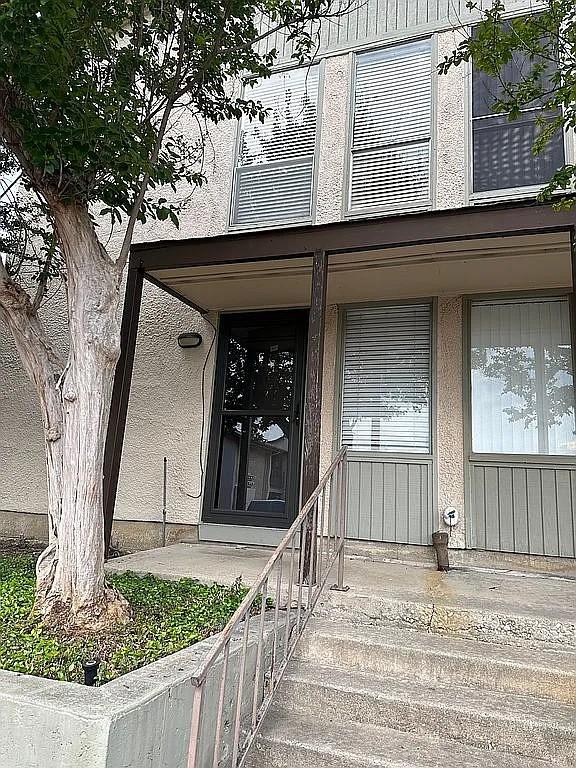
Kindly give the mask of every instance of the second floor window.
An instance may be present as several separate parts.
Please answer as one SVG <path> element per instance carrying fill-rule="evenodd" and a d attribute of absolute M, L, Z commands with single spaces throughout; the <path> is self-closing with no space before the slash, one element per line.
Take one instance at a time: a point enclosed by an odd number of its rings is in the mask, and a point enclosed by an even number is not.
<path fill-rule="evenodd" d="M 507 115 L 494 113 L 495 102 L 503 97 L 505 84 L 516 84 L 532 71 L 532 65 L 527 55 L 516 53 L 497 78 L 488 75 L 473 66 L 472 89 L 473 193 L 485 193 L 519 189 L 544 185 L 565 162 L 564 141 L 562 133 L 558 132 L 543 151 L 536 156 L 533 152 L 534 142 L 541 130 L 537 121 L 542 112 L 540 104 L 534 102 L 523 109 L 520 117 L 510 123 Z M 543 118 L 552 119 L 557 115 L 551 114 Z"/>
<path fill-rule="evenodd" d="M 356 62 L 355 95 L 350 182 L 348 208 L 352 212 L 391 210 L 422 209 L 430 206 L 430 162 L 432 95 L 431 56 L 430 40 L 382 49 L 358 55 Z"/>
<path fill-rule="evenodd" d="M 255 226 L 306 222 L 312 219 L 313 181 L 317 130 L 318 66 L 275 73 L 272 77 L 246 89 L 244 97 L 259 101 L 270 111 L 264 123 L 243 119 L 240 128 L 240 139 L 235 177 L 232 224 L 239 226 Z"/>

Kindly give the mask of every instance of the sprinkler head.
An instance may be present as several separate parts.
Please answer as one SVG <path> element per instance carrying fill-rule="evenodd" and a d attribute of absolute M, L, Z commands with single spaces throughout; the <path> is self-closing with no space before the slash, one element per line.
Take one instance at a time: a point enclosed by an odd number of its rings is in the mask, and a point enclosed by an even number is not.
<path fill-rule="evenodd" d="M 88 686 L 94 686 L 98 675 L 100 660 L 94 660 L 92 661 L 85 662 L 82 664 L 84 675 L 84 684 Z"/>

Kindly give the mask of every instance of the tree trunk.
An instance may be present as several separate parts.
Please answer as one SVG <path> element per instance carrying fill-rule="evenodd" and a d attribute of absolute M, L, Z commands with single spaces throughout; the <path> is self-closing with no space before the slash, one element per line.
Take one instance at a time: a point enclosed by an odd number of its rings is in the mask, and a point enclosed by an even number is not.
<path fill-rule="evenodd" d="M 45 623 L 65 632 L 83 631 L 96 632 L 129 619 L 129 607 L 125 599 L 105 582 L 104 563 L 103 469 L 105 441 L 114 373 L 120 351 L 120 329 L 117 315 L 120 297 L 118 272 L 114 263 L 98 240 L 87 208 L 79 205 L 58 204 L 52 207 L 56 231 L 66 265 L 69 341 L 69 356 L 65 368 L 47 343 L 40 321 L 25 291 L 12 283 L 11 288 L 22 306 L 5 301 L 6 281 L 0 283 L 0 309 L 12 332 L 25 367 L 39 394 L 45 427 L 48 487 L 49 545 L 39 559 L 36 606 Z"/>
<path fill-rule="evenodd" d="M 10 330 L 25 370 L 37 391 L 43 424 L 47 474 L 49 537 L 48 546 L 37 561 L 37 593 L 46 596 L 51 587 L 54 577 L 58 547 L 58 534 L 61 510 L 62 488 L 62 411 L 60 397 L 57 387 L 57 381 L 63 370 L 63 361 L 47 340 L 44 329 L 28 295 L 24 289 L 9 279 L 3 279 L 0 283 L 0 315 Z"/>
<path fill-rule="evenodd" d="M 54 209 L 55 226 L 66 265 L 70 350 L 61 392 L 63 432 L 62 451 L 63 464 L 61 509 L 58 536 L 58 556 L 52 585 L 45 597 L 38 593 L 38 606 L 49 623 L 95 631 L 129 618 L 128 604 L 120 594 L 105 583 L 104 558 L 103 472 L 105 442 L 114 374 L 120 351 L 120 328 L 118 319 L 119 281 L 114 263 L 98 240 L 88 210 L 78 205 L 62 205 Z"/>

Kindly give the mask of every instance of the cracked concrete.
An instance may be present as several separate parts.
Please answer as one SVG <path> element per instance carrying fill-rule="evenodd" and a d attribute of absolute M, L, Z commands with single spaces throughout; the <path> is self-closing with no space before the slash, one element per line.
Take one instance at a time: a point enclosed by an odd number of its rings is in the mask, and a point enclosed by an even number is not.
<path fill-rule="evenodd" d="M 513 574 L 486 570 L 439 572 L 428 567 L 398 562 L 375 562 L 346 557 L 346 583 L 351 587 L 348 593 L 325 591 L 317 607 L 317 613 L 331 618 L 365 624 L 405 626 L 440 633 L 506 643 L 524 642 L 529 643 L 555 642 L 576 648 L 576 603 L 573 579 L 517 573 Z M 271 549 L 232 545 L 206 544 L 179 544 L 165 548 L 136 553 L 108 563 L 109 571 L 130 570 L 140 573 L 150 572 L 165 578 L 191 577 L 204 581 L 230 584 L 239 578 L 248 585 L 253 583 L 271 555 Z"/>

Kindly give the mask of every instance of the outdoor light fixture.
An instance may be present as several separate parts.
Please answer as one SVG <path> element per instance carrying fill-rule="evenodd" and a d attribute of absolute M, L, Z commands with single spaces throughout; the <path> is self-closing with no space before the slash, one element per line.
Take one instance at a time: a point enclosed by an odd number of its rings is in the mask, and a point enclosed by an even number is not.
<path fill-rule="evenodd" d="M 182 348 L 196 348 L 201 345 L 203 340 L 201 334 L 194 332 L 187 333 L 183 333 L 178 336 L 178 345 Z"/>

